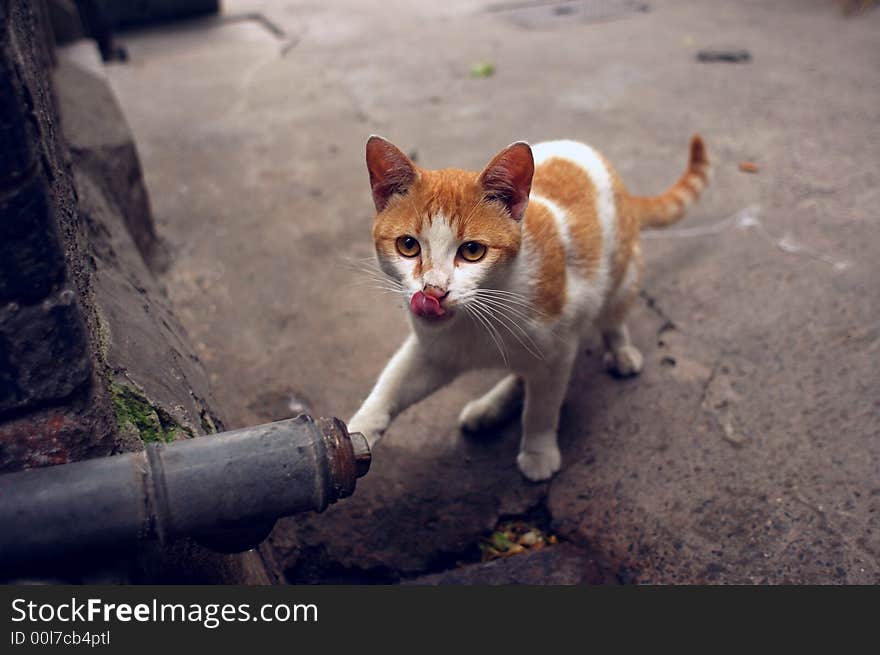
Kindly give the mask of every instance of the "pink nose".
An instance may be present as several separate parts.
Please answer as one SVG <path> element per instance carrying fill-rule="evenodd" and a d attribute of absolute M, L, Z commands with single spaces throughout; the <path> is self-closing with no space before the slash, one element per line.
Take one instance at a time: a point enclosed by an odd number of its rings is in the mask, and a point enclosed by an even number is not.
<path fill-rule="evenodd" d="M 419 291 L 413 294 L 410 303 L 410 307 L 413 313 L 419 316 L 427 318 L 438 318 L 444 316 L 446 312 L 440 304 L 439 300 L 433 295 L 429 295 L 421 291 Z"/>

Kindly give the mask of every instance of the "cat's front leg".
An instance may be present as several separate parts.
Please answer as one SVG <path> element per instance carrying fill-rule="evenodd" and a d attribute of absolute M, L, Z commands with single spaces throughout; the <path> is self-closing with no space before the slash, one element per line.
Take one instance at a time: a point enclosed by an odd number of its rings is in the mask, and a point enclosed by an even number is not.
<path fill-rule="evenodd" d="M 525 477 L 533 481 L 541 481 L 549 479 L 561 468 L 561 457 L 557 442 L 557 435 L 560 410 L 565 397 L 576 352 L 576 345 L 567 346 L 565 351 L 551 361 L 542 363 L 524 376 L 525 380 L 525 403 L 523 412 L 522 435 L 517 463 L 520 470 Z"/>
<path fill-rule="evenodd" d="M 451 381 L 456 375 L 457 371 L 447 365 L 440 364 L 428 358 L 423 347 L 414 334 L 410 336 L 389 361 L 371 392 L 361 407 L 348 422 L 349 431 L 363 433 L 371 448 L 381 438 L 392 420 L 409 406 L 417 402 Z"/>

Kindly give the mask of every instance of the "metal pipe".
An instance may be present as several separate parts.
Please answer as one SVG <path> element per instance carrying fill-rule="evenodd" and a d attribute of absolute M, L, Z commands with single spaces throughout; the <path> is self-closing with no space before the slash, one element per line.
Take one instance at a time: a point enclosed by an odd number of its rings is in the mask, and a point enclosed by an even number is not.
<path fill-rule="evenodd" d="M 251 549 L 267 536 L 277 518 L 310 510 L 319 511 L 354 492 L 357 479 L 368 472 L 371 458 L 369 446 L 361 433 L 350 433 L 339 419 L 315 419 L 304 415 L 292 419 L 169 444 L 149 443 L 144 451 L 0 475 L 0 570 L 108 545 L 116 548 L 149 538 L 166 542 L 182 536 L 194 537 L 210 547 L 228 552 Z"/>

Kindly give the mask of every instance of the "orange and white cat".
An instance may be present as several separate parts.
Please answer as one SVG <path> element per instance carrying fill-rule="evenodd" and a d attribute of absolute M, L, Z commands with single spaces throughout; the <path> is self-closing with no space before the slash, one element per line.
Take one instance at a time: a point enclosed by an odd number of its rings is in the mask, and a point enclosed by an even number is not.
<path fill-rule="evenodd" d="M 503 367 L 510 373 L 485 395 L 465 405 L 459 420 L 463 430 L 476 431 L 491 427 L 522 408 L 522 436 L 517 462 L 522 474 L 534 481 L 549 479 L 561 465 L 557 439 L 558 417 L 582 335 L 594 325 L 602 333 L 606 369 L 624 377 L 640 372 L 643 358 L 630 341 L 624 318 L 637 293 L 643 264 L 638 232 L 644 227 L 663 227 L 681 218 L 708 182 L 709 164 L 702 139 L 693 136 L 687 170 L 675 185 L 658 197 L 632 197 L 606 160 L 586 144 L 564 140 L 529 145 L 519 141 L 502 150 L 480 173 L 454 169 L 422 170 L 391 143 L 375 135 L 367 141 L 366 156 L 376 211 L 373 236 L 384 285 L 403 296 L 413 332 L 385 367 L 371 393 L 349 423 L 350 430 L 363 432 L 372 446 L 378 441 L 396 415 L 468 370 Z"/>

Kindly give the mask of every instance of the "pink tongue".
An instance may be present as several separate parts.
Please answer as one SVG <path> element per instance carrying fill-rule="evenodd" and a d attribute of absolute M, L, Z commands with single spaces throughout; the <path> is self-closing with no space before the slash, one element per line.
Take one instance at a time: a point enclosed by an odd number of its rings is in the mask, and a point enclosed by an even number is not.
<path fill-rule="evenodd" d="M 446 312 L 441 306 L 439 302 L 435 297 L 427 295 L 420 291 L 412 295 L 410 303 L 411 310 L 417 315 L 425 317 L 438 317 L 443 316 Z"/>

